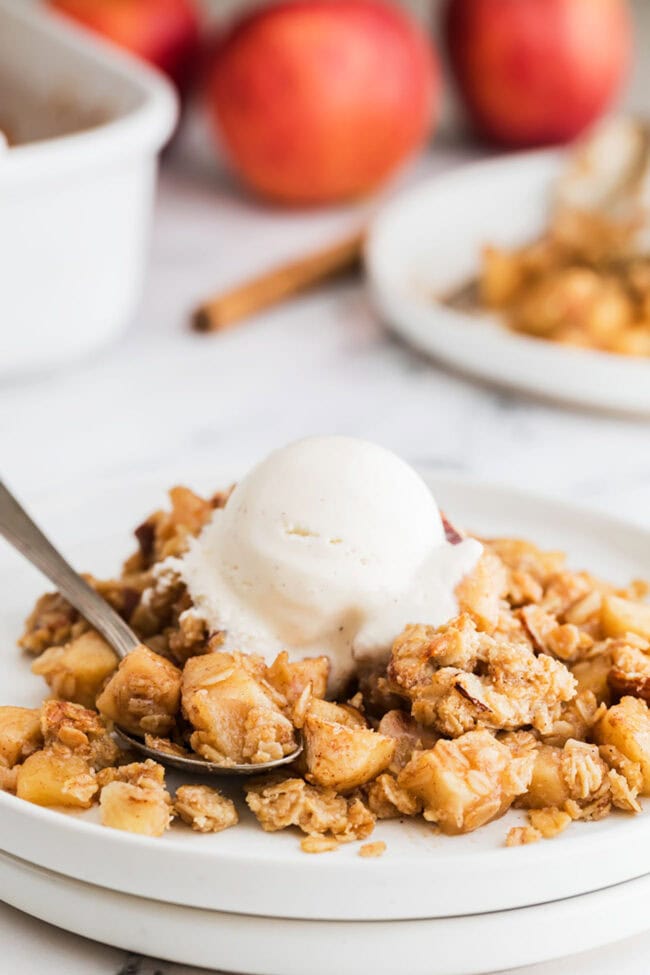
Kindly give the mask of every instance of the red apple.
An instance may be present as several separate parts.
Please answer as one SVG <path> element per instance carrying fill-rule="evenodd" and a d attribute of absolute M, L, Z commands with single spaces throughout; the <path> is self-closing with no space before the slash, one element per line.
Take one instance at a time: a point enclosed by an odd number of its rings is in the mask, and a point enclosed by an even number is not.
<path fill-rule="evenodd" d="M 625 0 L 450 0 L 447 9 L 447 34 L 451 64 L 470 115 L 479 131 L 494 142 L 511 147 L 522 147 L 563 142 L 576 136 L 605 111 L 620 88 L 631 61 L 632 35 L 628 6 Z"/>
<path fill-rule="evenodd" d="M 167 73 L 181 88 L 185 86 L 192 72 L 199 54 L 199 17 L 193 0 L 49 0 L 50 5 Z"/>
<path fill-rule="evenodd" d="M 239 21 L 219 44 L 208 72 L 207 95 L 209 112 L 219 138 L 241 178 L 262 195 L 292 204 L 322 203 L 367 193 L 383 181 L 424 142 L 431 128 L 439 87 L 439 71 L 431 45 L 423 30 L 404 12 L 379 0 L 292 0 L 256 10 Z"/>

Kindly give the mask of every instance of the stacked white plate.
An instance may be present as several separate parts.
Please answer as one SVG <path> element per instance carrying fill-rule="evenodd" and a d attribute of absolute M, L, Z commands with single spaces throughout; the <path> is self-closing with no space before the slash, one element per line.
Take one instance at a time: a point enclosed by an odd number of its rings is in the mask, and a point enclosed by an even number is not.
<path fill-rule="evenodd" d="M 523 819 L 517 811 L 469 836 L 452 838 L 436 835 L 424 822 L 381 822 L 372 837 L 388 844 L 381 859 L 360 859 L 358 842 L 316 857 L 301 852 L 297 833 L 264 834 L 243 805 L 240 826 L 216 835 L 195 834 L 179 824 L 158 840 L 101 828 L 94 810 L 77 816 L 39 808 L 0 792 L 0 896 L 10 904 L 71 931 L 127 949 L 190 964 L 255 975 L 329 975 L 334 967 L 342 975 L 372 970 L 379 975 L 393 975 L 398 966 L 413 975 L 468 975 L 528 964 L 597 946 L 650 928 L 646 906 L 650 882 L 650 818 L 616 815 L 597 823 L 575 825 L 556 839 L 511 850 L 503 845 L 509 827 Z M 587 567 L 618 582 L 647 573 L 650 534 L 616 519 L 503 489 L 433 479 L 430 483 L 441 505 L 457 522 L 477 531 L 530 537 L 544 546 L 567 549 L 574 565 Z M 144 484 L 106 488 L 101 493 L 37 508 L 34 513 L 77 566 L 99 574 L 112 572 L 129 549 L 128 528 L 161 502 L 161 491 Z M 41 578 L 4 547 L 0 553 L 0 587 L 5 596 L 0 632 L 5 651 L 0 703 L 37 705 L 43 690 L 24 658 L 10 650 L 32 600 L 44 588 Z"/>

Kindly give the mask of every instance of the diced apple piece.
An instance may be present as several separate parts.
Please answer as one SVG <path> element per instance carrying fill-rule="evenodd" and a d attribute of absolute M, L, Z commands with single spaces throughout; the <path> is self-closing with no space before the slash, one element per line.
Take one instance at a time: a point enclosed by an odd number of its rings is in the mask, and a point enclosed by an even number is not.
<path fill-rule="evenodd" d="M 61 746 L 54 745 L 34 753 L 19 767 L 17 779 L 16 792 L 18 797 L 42 806 L 61 806 L 75 808 L 89 808 L 98 790 L 98 786 L 94 772 L 84 758 Z"/>
<path fill-rule="evenodd" d="M 278 692 L 254 677 L 239 654 L 212 653 L 188 659 L 183 671 L 182 684 L 182 700 L 183 712 L 195 729 L 190 740 L 193 749 L 206 758 L 224 765 L 250 762 L 254 764 L 282 757 L 295 749 L 296 745 L 292 725 L 282 712 L 273 697 Z"/>
<path fill-rule="evenodd" d="M 107 678 L 118 668 L 118 656 L 96 631 L 88 631 L 62 647 L 50 647 L 32 664 L 32 672 L 43 677 L 57 697 L 80 704 L 88 708 L 94 707 L 96 698 Z"/>
<path fill-rule="evenodd" d="M 601 625 L 605 636 L 614 637 L 623 636 L 627 633 L 632 633 L 650 641 L 650 604 L 637 602 L 613 595 L 608 595 L 603 598 L 601 610 Z"/>
<path fill-rule="evenodd" d="M 120 830 L 151 836 L 161 836 L 169 826 L 172 818 L 170 796 L 164 788 L 146 788 L 126 782 L 116 780 L 105 786 L 101 791 L 100 800 L 101 820 L 103 825 Z"/>
<path fill-rule="evenodd" d="M 527 792 L 518 802 L 523 808 L 540 809 L 550 807 L 557 807 L 561 808 L 570 797 L 570 791 L 564 779 L 562 768 L 562 749 L 551 745 L 542 745 L 537 751 L 531 780 Z"/>
<path fill-rule="evenodd" d="M 97 700 L 97 707 L 103 715 L 128 731 L 141 736 L 147 733 L 164 736 L 173 728 L 180 704 L 181 684 L 181 671 L 170 662 L 143 645 L 133 651 L 122 661 Z"/>
<path fill-rule="evenodd" d="M 2 706 L 0 710 L 0 766 L 11 768 L 37 750 L 42 744 L 42 737 L 40 727 L 40 713 L 38 709 L 9 706 Z"/>
<path fill-rule="evenodd" d="M 640 765 L 643 779 L 642 795 L 650 795 L 650 710 L 645 702 L 635 697 L 624 697 L 619 703 L 611 707 L 596 724 L 594 730 L 594 740 L 601 745 L 614 745 L 627 759 Z"/>
<path fill-rule="evenodd" d="M 267 679 L 286 699 L 289 705 L 295 704 L 307 686 L 311 684 L 311 695 L 316 698 L 323 698 L 326 692 L 329 669 L 329 661 L 327 657 L 305 658 L 301 660 L 290 662 L 287 653 L 282 651 L 267 670 Z"/>
<path fill-rule="evenodd" d="M 303 727 L 304 758 L 307 771 L 306 778 L 312 783 L 341 792 L 349 791 L 373 779 L 390 764 L 396 749 L 396 741 L 392 738 L 378 733 L 366 727 L 360 714 L 356 720 L 352 710 L 325 702 L 313 702 L 305 716 Z"/>
<path fill-rule="evenodd" d="M 425 818 L 439 825 L 444 833 L 457 834 L 469 832 L 502 815 L 512 803 L 515 797 L 525 792 L 531 777 L 534 752 L 515 757 L 509 748 L 498 741 L 486 729 L 469 732 L 452 741 L 440 739 L 432 749 L 417 754 L 398 776 L 398 786 L 423 801 Z"/>

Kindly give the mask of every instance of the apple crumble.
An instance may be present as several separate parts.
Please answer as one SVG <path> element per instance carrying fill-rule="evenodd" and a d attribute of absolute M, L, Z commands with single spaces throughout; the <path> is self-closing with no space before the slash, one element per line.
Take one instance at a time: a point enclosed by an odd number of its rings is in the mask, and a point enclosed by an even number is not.
<path fill-rule="evenodd" d="M 292 661 L 284 651 L 269 664 L 264 656 L 224 649 L 224 633 L 212 630 L 191 600 L 173 562 L 228 497 L 224 493 L 207 500 L 182 487 L 172 490 L 170 510 L 153 514 L 136 531 L 138 547 L 115 580 L 90 580 L 137 633 L 143 644 L 119 664 L 112 650 L 58 594 L 43 595 L 28 618 L 19 645 L 35 657 L 31 670 L 45 680 L 50 695 L 39 709 L 0 706 L 0 788 L 39 805 L 84 810 L 97 803 L 104 826 L 160 837 L 174 821 L 201 833 L 217 832 L 236 826 L 240 817 L 233 800 L 205 784 L 187 783 L 170 790 L 161 764 L 136 760 L 119 746 L 111 730 L 117 724 L 171 755 L 191 754 L 227 766 L 239 763 L 259 764 L 291 754 L 302 740 L 303 752 L 286 770 L 244 781 L 240 792 L 263 831 L 300 830 L 305 852 L 325 852 L 370 837 L 378 819 L 423 819 L 439 832 L 453 835 L 472 831 L 516 808 L 527 812 L 528 824 L 510 829 L 506 844 L 515 846 L 556 836 L 576 821 L 640 812 L 640 797 L 650 795 L 650 616 L 646 584 L 636 580 L 623 589 L 567 567 L 564 556 L 516 539 L 482 539 L 483 555 L 456 589 L 458 613 L 439 627 L 413 622 L 400 632 L 384 665 L 362 668 L 334 700 L 327 699 L 328 657 L 316 656 Z M 385 847 L 381 840 L 361 847 L 363 857 L 381 856 Z M 447 524 L 449 541 L 462 537 Z"/>
<path fill-rule="evenodd" d="M 650 258 L 637 254 L 632 245 L 639 225 L 634 222 L 624 225 L 608 223 L 606 219 L 592 214 L 562 211 L 557 213 L 543 237 L 529 244 L 511 249 L 490 245 L 483 248 L 478 281 L 478 301 L 480 306 L 498 312 L 507 326 L 518 333 L 567 345 L 638 357 L 650 357 Z"/>

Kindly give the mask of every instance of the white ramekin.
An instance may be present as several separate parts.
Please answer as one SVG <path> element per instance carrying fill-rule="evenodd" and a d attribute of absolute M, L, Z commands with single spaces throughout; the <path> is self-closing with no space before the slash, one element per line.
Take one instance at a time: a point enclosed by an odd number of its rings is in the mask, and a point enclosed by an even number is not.
<path fill-rule="evenodd" d="M 0 376 L 50 368 L 104 346 L 129 323 L 140 295 L 145 263 L 159 149 L 171 135 L 177 116 L 177 100 L 173 88 L 160 74 L 40 6 L 21 0 L 0 0 L 0 74 L 44 104 L 51 100 L 53 114 L 65 103 L 67 114 L 78 109 L 82 119 L 94 114 L 99 123 L 73 133 L 15 145 L 0 151 Z M 11 105 L 0 104 L 0 113 L 11 113 Z"/>

